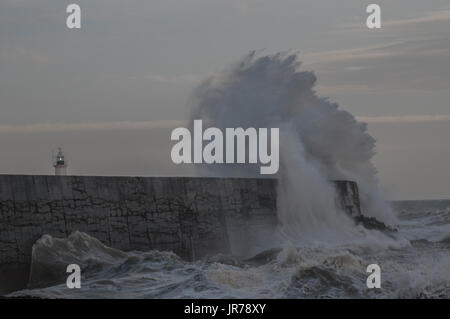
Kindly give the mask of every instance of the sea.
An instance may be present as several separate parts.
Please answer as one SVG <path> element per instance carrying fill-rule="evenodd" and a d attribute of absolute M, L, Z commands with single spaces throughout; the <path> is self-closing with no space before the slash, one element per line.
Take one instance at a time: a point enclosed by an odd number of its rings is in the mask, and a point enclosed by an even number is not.
<path fill-rule="evenodd" d="M 371 241 L 356 240 L 352 242 L 331 244 L 315 243 L 288 243 L 263 250 L 253 256 L 241 257 L 219 254 L 192 262 L 185 261 L 172 252 L 154 250 L 125 252 L 108 247 L 86 233 L 76 232 L 67 238 L 59 239 L 44 235 L 35 245 L 39 250 L 39 261 L 33 259 L 33 263 L 46 261 L 45 267 L 51 272 L 52 263 L 72 259 L 78 260 L 81 264 L 81 289 L 69 289 L 65 282 L 58 284 L 46 283 L 45 272 L 40 271 L 31 274 L 30 281 L 41 283 L 38 288 L 21 290 L 11 293 L 9 297 L 62 298 L 252 298 L 258 299 L 273 298 L 450 298 L 450 200 L 414 200 L 391 202 L 398 219 L 397 232 L 389 235 L 387 240 L 381 244 Z M 370 274 L 367 270 L 369 264 L 377 264 L 380 268 L 380 288 L 368 288 L 367 279 Z"/>

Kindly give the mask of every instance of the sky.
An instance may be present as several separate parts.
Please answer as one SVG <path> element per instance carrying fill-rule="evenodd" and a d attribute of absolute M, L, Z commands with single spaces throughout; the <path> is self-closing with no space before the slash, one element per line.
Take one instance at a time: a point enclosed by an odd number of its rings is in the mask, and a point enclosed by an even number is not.
<path fill-rule="evenodd" d="M 2 0 L 0 8 L 0 174 L 52 174 L 51 157 L 57 146 L 62 146 L 69 160 L 69 173 L 76 175 L 119 175 L 166 176 L 194 174 L 189 167 L 172 164 L 170 157 L 170 131 L 189 117 L 188 99 L 193 89 L 209 76 L 217 73 L 253 50 L 269 54 L 284 51 L 298 52 L 303 63 L 301 69 L 316 72 L 318 95 L 326 97 L 368 124 L 369 133 L 377 140 L 375 161 L 381 186 L 390 199 L 425 199 L 450 198 L 450 3 L 446 0 L 423 1 L 419 0 L 376 1 L 381 6 L 382 28 L 371 30 L 365 26 L 367 5 L 375 1 L 342 0 L 283 0 L 277 1 L 255 0 L 167 0 L 161 1 L 77 0 L 67 1 L 45 0 Z M 75 2 L 81 6 L 81 30 L 71 30 L 66 27 L 66 6 Z"/>

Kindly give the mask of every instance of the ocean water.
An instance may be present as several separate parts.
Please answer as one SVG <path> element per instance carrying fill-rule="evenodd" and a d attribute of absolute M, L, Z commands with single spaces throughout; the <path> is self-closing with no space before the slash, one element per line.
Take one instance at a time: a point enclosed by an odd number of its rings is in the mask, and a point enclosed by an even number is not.
<path fill-rule="evenodd" d="M 389 236 L 380 234 L 368 240 L 358 238 L 353 242 L 328 244 L 317 242 L 304 245 L 287 241 L 279 247 L 267 249 L 250 258 L 239 258 L 229 255 L 217 255 L 193 262 L 186 262 L 173 253 L 155 250 L 144 252 L 124 252 L 104 246 L 98 240 L 78 231 L 65 239 L 56 239 L 46 235 L 36 243 L 32 272 L 30 278 L 32 284 L 41 288 L 22 290 L 8 295 L 18 297 L 65 298 L 450 298 L 450 200 L 429 201 L 402 201 L 391 203 L 399 220 L 397 233 Z M 68 289 L 65 284 L 52 285 L 51 273 L 61 271 L 61 266 L 73 262 L 78 263 L 82 269 L 81 289 Z M 381 267 L 381 289 L 368 289 L 366 285 L 366 267 L 374 262 Z"/>

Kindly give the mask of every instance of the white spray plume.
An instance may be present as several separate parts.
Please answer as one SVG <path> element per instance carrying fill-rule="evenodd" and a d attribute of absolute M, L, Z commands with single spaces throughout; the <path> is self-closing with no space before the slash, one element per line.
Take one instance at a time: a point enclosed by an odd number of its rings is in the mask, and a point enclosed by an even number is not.
<path fill-rule="evenodd" d="M 365 215 L 374 217 L 390 225 L 396 221 L 388 204 L 383 200 L 379 190 L 375 167 L 371 161 L 374 154 L 375 140 L 367 132 L 365 123 L 358 122 L 349 112 L 339 109 L 337 103 L 332 103 L 326 98 L 319 98 L 314 89 L 316 78 L 313 72 L 299 71 L 300 62 L 297 54 L 278 53 L 274 55 L 261 56 L 252 52 L 226 70 L 206 80 L 195 90 L 190 100 L 193 119 L 202 119 L 209 124 L 223 129 L 227 127 L 280 127 L 280 159 L 278 212 L 281 222 L 292 232 L 317 232 L 324 227 L 335 231 L 348 230 L 348 218 L 337 215 L 333 202 L 332 187 L 328 181 L 336 179 L 354 180 L 358 183 L 363 211 Z M 257 165 L 234 165 L 218 164 L 198 167 L 203 174 L 218 176 L 258 176 Z"/>

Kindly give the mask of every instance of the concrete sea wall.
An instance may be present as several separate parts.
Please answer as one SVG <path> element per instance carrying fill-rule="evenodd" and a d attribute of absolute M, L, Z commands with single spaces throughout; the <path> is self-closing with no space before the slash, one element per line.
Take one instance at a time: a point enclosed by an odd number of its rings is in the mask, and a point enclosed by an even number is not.
<path fill-rule="evenodd" d="M 276 179 L 168 177 L 120 177 L 0 175 L 0 279 L 2 269 L 22 269 L 26 273 L 29 269 L 32 246 L 42 235 L 47 234 L 57 237 L 65 237 L 77 230 L 87 233 L 109 246 L 123 250 L 170 250 L 189 260 L 220 252 L 245 255 L 268 227 L 276 227 Z M 338 197 L 342 206 L 351 214 L 360 214 L 356 183 L 341 181 L 336 183 Z"/>
<path fill-rule="evenodd" d="M 187 259 L 195 259 L 211 253 L 231 251 L 228 229 L 236 223 L 242 226 L 252 226 L 245 221 L 256 220 L 267 220 L 276 223 L 276 179 L 242 179 L 163 177 L 98 177 L 76 176 L 16 176 L 0 175 L 0 264 L 13 263 L 29 263 L 32 244 L 45 233 L 57 237 L 65 237 L 75 230 L 85 232 L 109 246 L 123 250 L 146 250 L 150 249 L 171 250 Z"/>

